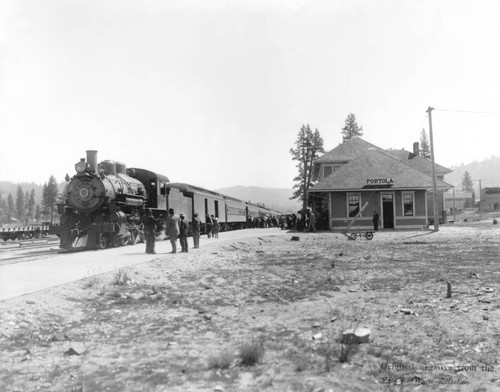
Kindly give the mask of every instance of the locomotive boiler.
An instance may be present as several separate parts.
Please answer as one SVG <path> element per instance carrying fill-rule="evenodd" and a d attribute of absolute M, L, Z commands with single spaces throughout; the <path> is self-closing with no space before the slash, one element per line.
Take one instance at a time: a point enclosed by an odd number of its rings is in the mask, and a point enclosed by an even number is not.
<path fill-rule="evenodd" d="M 60 235 L 60 247 L 66 249 L 93 248 L 104 248 L 109 245 L 116 246 L 124 245 L 129 242 L 136 242 L 139 231 L 139 210 L 144 208 L 148 200 L 147 190 L 142 182 L 128 175 L 125 164 L 112 161 L 104 161 L 98 164 L 96 151 L 88 150 L 86 160 L 82 158 L 75 166 L 76 173 L 67 185 L 64 196 L 65 202 L 59 205 L 60 221 L 60 226 L 51 226 L 50 232 Z"/>

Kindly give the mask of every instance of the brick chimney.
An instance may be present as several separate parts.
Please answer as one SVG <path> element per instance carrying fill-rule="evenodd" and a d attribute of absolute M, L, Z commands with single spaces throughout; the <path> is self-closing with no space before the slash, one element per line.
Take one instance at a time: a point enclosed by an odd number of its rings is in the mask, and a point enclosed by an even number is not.
<path fill-rule="evenodd" d="M 419 142 L 415 142 L 414 144 L 413 142 L 413 153 L 415 156 L 419 156 Z"/>

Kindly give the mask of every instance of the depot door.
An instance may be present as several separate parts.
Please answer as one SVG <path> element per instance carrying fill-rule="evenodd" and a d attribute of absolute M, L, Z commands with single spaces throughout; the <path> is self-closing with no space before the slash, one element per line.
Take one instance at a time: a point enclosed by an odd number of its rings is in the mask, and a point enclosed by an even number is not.
<path fill-rule="evenodd" d="M 394 228 L 394 195 L 392 194 L 382 194 L 382 214 L 383 228 L 387 229 L 390 228 Z"/>

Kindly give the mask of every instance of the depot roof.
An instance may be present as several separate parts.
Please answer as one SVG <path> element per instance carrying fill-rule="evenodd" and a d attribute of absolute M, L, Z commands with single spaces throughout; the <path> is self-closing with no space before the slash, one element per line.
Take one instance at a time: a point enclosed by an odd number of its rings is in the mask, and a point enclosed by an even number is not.
<path fill-rule="evenodd" d="M 431 189 L 433 186 L 432 176 L 411 166 L 405 162 L 398 159 L 387 152 L 379 148 L 372 148 L 362 151 L 357 150 L 357 156 L 317 184 L 310 188 L 309 192 L 328 191 L 347 191 L 369 189 L 413 189 Z M 453 187 L 441 180 L 436 180 L 437 187 L 441 189 L 447 189 Z"/>
<path fill-rule="evenodd" d="M 392 155 L 401 160 L 409 164 L 409 165 L 426 173 L 432 173 L 432 161 L 430 160 L 414 154 L 406 150 L 402 149 L 400 150 L 388 150 L 387 152 Z M 436 175 L 444 175 L 452 172 L 452 170 L 440 165 L 435 163 L 435 171 Z"/>
<path fill-rule="evenodd" d="M 315 160 L 315 163 L 328 162 L 340 162 L 349 161 L 353 159 L 358 156 L 360 152 L 365 151 L 371 149 L 375 149 L 383 151 L 382 149 L 362 139 L 357 136 L 355 136 L 340 144 L 336 147 Z"/>

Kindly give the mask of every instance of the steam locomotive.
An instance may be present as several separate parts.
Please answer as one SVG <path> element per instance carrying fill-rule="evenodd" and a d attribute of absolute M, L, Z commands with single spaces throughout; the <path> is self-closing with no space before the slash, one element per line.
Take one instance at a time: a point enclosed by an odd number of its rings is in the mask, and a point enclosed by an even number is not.
<path fill-rule="evenodd" d="M 148 170 L 136 168 L 126 168 L 126 164 L 108 160 L 98 163 L 96 150 L 88 150 L 86 161 L 84 157 L 75 166 L 76 173 L 66 186 L 64 194 L 64 203 L 58 204 L 58 212 L 60 216 L 60 224 L 49 226 L 49 234 L 57 234 L 60 238 L 60 247 L 67 250 L 86 249 L 103 249 L 109 246 L 116 247 L 143 241 L 143 233 L 141 229 L 141 218 L 147 209 L 151 209 L 154 215 L 159 221 L 159 228 L 163 227 L 169 207 L 178 212 L 184 212 L 187 221 L 191 223 L 194 213 L 198 212 L 203 222 L 203 216 L 212 215 L 218 218 L 222 230 L 239 229 L 247 227 L 247 223 L 255 217 L 280 215 L 281 213 L 203 188 L 183 183 L 170 183 L 168 177 Z"/>

